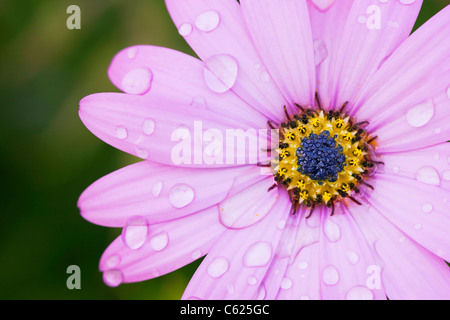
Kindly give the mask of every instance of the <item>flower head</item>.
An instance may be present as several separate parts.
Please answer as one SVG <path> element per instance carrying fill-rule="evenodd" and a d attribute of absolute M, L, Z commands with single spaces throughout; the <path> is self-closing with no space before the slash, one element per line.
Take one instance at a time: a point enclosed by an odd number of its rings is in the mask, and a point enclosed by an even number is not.
<path fill-rule="evenodd" d="M 92 94 L 81 101 L 79 114 L 83 122 L 95 135 L 119 149 L 146 160 L 117 171 L 95 182 L 80 197 L 79 206 L 85 219 L 100 225 L 123 228 L 122 234 L 108 248 L 101 259 L 100 268 L 108 285 L 146 280 L 168 273 L 205 256 L 182 297 L 190 299 L 449 299 L 449 269 L 444 260 L 449 261 L 450 193 L 450 87 L 450 7 L 446 8 L 409 36 L 421 6 L 421 0 L 327 0 L 241 0 L 165 0 L 179 32 L 202 60 L 168 49 L 150 46 L 136 46 L 121 51 L 114 59 L 109 70 L 110 79 L 123 93 Z"/>

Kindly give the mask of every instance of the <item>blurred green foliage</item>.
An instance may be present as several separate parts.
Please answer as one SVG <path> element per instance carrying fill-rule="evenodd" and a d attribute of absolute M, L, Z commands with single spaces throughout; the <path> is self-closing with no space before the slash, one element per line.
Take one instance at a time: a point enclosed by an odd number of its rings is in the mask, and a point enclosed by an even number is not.
<path fill-rule="evenodd" d="M 0 177 L 1 181 L 0 222 L 0 299 L 179 299 L 199 262 L 157 279 L 113 288 L 104 285 L 98 267 L 99 258 L 108 244 L 120 234 L 120 230 L 99 227 L 84 221 L 80 216 L 76 204 L 78 197 L 88 185 L 104 175 L 138 160 L 107 145 L 96 138 L 82 124 L 77 114 L 79 99 L 96 92 L 119 91 L 109 82 L 106 71 L 112 57 L 124 47 L 139 44 L 149 44 L 173 48 L 191 54 L 195 54 L 178 34 L 161 0 L 104 0 L 100 1 L 82 0 L 1 0 L 0 5 Z M 416 28 L 448 4 L 448 0 L 425 0 Z M 80 6 L 82 13 L 82 30 L 68 30 L 66 26 L 66 8 L 73 4 Z M 68 290 L 66 286 L 66 268 L 73 264 L 81 267 L 81 290 Z"/>

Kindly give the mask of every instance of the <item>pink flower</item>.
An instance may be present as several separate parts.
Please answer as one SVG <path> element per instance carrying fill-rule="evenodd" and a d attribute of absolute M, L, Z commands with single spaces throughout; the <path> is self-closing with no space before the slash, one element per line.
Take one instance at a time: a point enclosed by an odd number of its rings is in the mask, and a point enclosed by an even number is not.
<path fill-rule="evenodd" d="M 147 280 L 170 272 L 206 255 L 185 291 L 183 298 L 214 299 L 386 299 L 450 299 L 449 252 L 450 209 L 450 121 L 450 5 L 409 36 L 423 1 L 417 0 L 284 0 L 184 0 L 166 0 L 167 7 L 180 33 L 202 60 L 169 49 L 150 46 L 135 46 L 121 51 L 113 60 L 109 70 L 110 79 L 123 93 L 96 93 L 81 101 L 79 114 L 85 125 L 101 139 L 117 148 L 146 160 L 114 172 L 91 185 L 80 197 L 79 204 L 83 218 L 100 225 L 123 228 L 122 235 L 109 246 L 101 259 L 100 268 L 108 285 Z M 192 160 L 192 164 L 174 161 L 174 149 L 180 142 L 199 143 L 194 131 L 200 122 L 202 132 L 212 128 L 222 132 L 228 128 L 281 128 L 281 141 L 269 159 L 259 159 L 260 163 L 205 163 L 203 154 L 177 154 Z M 260 174 L 270 163 L 275 172 L 268 175 Z"/>

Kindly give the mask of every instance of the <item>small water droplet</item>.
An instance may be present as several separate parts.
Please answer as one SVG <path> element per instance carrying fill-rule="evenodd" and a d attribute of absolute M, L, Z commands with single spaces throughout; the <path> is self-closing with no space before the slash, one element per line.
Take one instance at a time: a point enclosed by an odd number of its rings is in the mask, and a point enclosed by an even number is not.
<path fill-rule="evenodd" d="M 298 268 L 301 270 L 304 270 L 308 268 L 308 263 L 306 262 L 301 262 L 298 264 Z"/>
<path fill-rule="evenodd" d="M 404 237 L 400 237 L 399 240 L 400 243 L 404 243 L 406 240 L 406 238 Z"/>
<path fill-rule="evenodd" d="M 433 157 L 435 160 L 439 160 L 440 158 L 440 157 L 439 153 L 434 153 Z"/>
<path fill-rule="evenodd" d="M 407 120 L 410 125 L 414 127 L 421 127 L 425 125 L 431 120 L 434 115 L 435 109 L 434 104 L 431 100 L 417 105 L 410 109 L 407 114 Z"/>
<path fill-rule="evenodd" d="M 195 22 L 196 27 L 200 30 L 206 32 L 210 32 L 216 29 L 218 26 L 220 22 L 220 16 L 218 12 L 214 11 L 208 11 L 204 12 L 198 16 Z"/>
<path fill-rule="evenodd" d="M 300 298 L 300 300 L 310 300 L 310 297 L 307 295 L 301 295 Z"/>
<path fill-rule="evenodd" d="M 153 134 L 155 127 L 155 123 L 153 119 L 145 119 L 143 123 L 143 124 L 142 128 L 145 134 L 149 136 Z"/>
<path fill-rule="evenodd" d="M 179 34 L 184 37 L 190 35 L 193 29 L 192 25 L 189 23 L 183 23 L 178 29 Z"/>
<path fill-rule="evenodd" d="M 133 59 L 137 56 L 138 50 L 136 47 L 132 47 L 127 50 L 127 56 L 129 59 Z"/>
<path fill-rule="evenodd" d="M 247 281 L 249 285 L 255 285 L 257 282 L 257 278 L 254 276 L 249 276 Z"/>
<path fill-rule="evenodd" d="M 359 260 L 359 258 L 358 254 L 353 251 L 350 250 L 346 252 L 346 255 L 350 263 L 353 265 L 357 264 Z"/>
<path fill-rule="evenodd" d="M 420 168 L 416 175 L 416 179 L 421 182 L 427 184 L 436 186 L 440 184 L 440 177 L 436 169 L 432 167 L 423 167 L 421 168 Z"/>
<path fill-rule="evenodd" d="M 279 230 L 283 230 L 284 229 L 286 225 L 286 221 L 285 220 L 281 220 L 277 222 L 277 227 Z"/>
<path fill-rule="evenodd" d="M 281 284 L 281 288 L 285 290 L 290 289 L 292 286 L 292 280 L 286 277 L 284 279 L 283 277 Z"/>
<path fill-rule="evenodd" d="M 446 181 L 450 181 L 450 170 L 445 170 L 443 173 L 443 179 Z"/>
<path fill-rule="evenodd" d="M 374 298 L 372 291 L 367 288 L 368 287 L 362 286 L 355 286 L 347 292 L 346 299 L 349 300 L 373 300 Z"/>
<path fill-rule="evenodd" d="M 191 105 L 195 107 L 207 108 L 206 107 L 206 102 L 204 97 L 200 96 L 195 96 L 192 101 Z"/>
<path fill-rule="evenodd" d="M 161 180 L 156 182 L 155 183 L 152 187 L 152 193 L 154 197 L 158 197 L 161 191 L 163 186 L 163 182 Z"/>
<path fill-rule="evenodd" d="M 147 238 L 148 232 L 148 224 L 147 220 L 143 217 L 135 216 L 128 219 L 126 224 L 122 231 L 122 239 L 125 245 L 129 248 L 133 250 L 139 249 L 145 242 Z"/>
<path fill-rule="evenodd" d="M 122 81 L 122 87 L 123 91 L 129 94 L 133 94 L 140 95 L 144 94 L 150 90 L 153 77 L 152 73 L 149 69 L 145 68 L 138 68 L 129 71 L 124 77 Z"/>
<path fill-rule="evenodd" d="M 339 274 L 337 270 L 334 266 L 328 265 L 330 266 L 325 267 L 322 274 L 322 280 L 323 280 L 325 284 L 332 286 L 332 285 L 336 285 L 339 281 Z"/>
<path fill-rule="evenodd" d="M 263 284 L 262 283 L 258 290 L 258 293 L 257 300 L 264 300 L 266 296 L 266 292 L 265 288 Z"/>
<path fill-rule="evenodd" d="M 210 264 L 207 269 L 207 273 L 213 278 L 217 278 L 221 277 L 224 273 L 228 271 L 229 267 L 229 263 L 227 259 L 223 257 L 218 257 L 213 260 Z"/>
<path fill-rule="evenodd" d="M 119 264 L 121 260 L 121 258 L 120 256 L 116 254 L 117 255 L 113 255 L 106 260 L 105 265 L 108 269 L 112 269 L 117 267 Z"/>
<path fill-rule="evenodd" d="M 117 139 L 123 140 L 127 138 L 128 137 L 128 133 L 126 128 L 122 126 L 120 126 L 116 128 L 115 135 Z"/>
<path fill-rule="evenodd" d="M 399 0 L 400 3 L 406 5 L 410 5 L 416 2 L 416 0 Z"/>
<path fill-rule="evenodd" d="M 197 250 L 193 252 L 191 256 L 192 259 L 195 260 L 199 259 L 202 255 L 202 254 L 201 250 Z"/>
<path fill-rule="evenodd" d="M 136 156 L 142 159 L 148 159 L 149 155 L 148 151 L 145 150 L 137 147 L 136 145 L 135 148 L 134 146 Z"/>
<path fill-rule="evenodd" d="M 208 87 L 213 91 L 217 93 L 224 93 L 230 90 L 234 85 L 237 79 L 238 71 L 238 63 L 232 56 L 225 54 L 216 55 L 208 59 L 205 64 L 204 75 L 205 80 Z"/>
<path fill-rule="evenodd" d="M 266 265 L 270 260 L 272 256 L 272 245 L 268 242 L 258 242 L 249 247 L 246 252 L 243 258 L 243 262 L 246 267 L 260 267 Z"/>
<path fill-rule="evenodd" d="M 264 82 L 269 82 L 271 78 L 270 77 L 269 73 L 267 71 L 263 71 L 262 73 L 261 71 L 261 80 Z"/>
<path fill-rule="evenodd" d="M 321 40 L 315 40 L 314 43 L 315 63 L 317 67 L 319 65 L 328 57 L 328 50 L 324 41 L 320 39 Z"/>
<path fill-rule="evenodd" d="M 433 207 L 431 203 L 425 203 L 424 205 L 423 203 L 422 210 L 425 213 L 431 213 L 433 209 Z"/>
<path fill-rule="evenodd" d="M 169 240 L 168 234 L 165 232 L 163 232 L 159 234 L 152 237 L 150 241 L 150 245 L 154 251 L 161 251 L 167 247 Z"/>
<path fill-rule="evenodd" d="M 180 185 L 175 185 L 170 191 L 169 196 L 169 200 L 172 205 L 176 208 L 182 208 L 186 206 L 191 203 L 194 199 L 195 196 L 194 191 L 191 187 L 185 184 L 178 184 Z"/>
<path fill-rule="evenodd" d="M 417 224 L 414 226 L 415 230 L 418 230 L 422 229 L 422 225 L 421 224 Z"/>
<path fill-rule="evenodd" d="M 396 174 L 398 174 L 400 171 L 399 167 L 397 166 L 396 165 L 393 169 L 393 172 Z"/>
<path fill-rule="evenodd" d="M 330 242 L 336 242 L 341 239 L 341 234 L 339 226 L 334 222 L 329 219 L 327 219 L 324 224 L 324 231 L 326 236 Z"/>
<path fill-rule="evenodd" d="M 228 284 L 226 288 L 227 288 L 227 291 L 229 295 L 234 295 L 235 291 L 234 285 L 230 284 Z"/>
<path fill-rule="evenodd" d="M 123 275 L 121 271 L 119 270 L 108 270 L 103 273 L 103 279 L 105 283 L 106 284 L 111 287 L 116 287 L 120 285 L 123 281 Z"/>
<path fill-rule="evenodd" d="M 439 134 L 443 131 L 442 130 L 441 128 L 437 128 L 434 130 L 435 134 Z"/>

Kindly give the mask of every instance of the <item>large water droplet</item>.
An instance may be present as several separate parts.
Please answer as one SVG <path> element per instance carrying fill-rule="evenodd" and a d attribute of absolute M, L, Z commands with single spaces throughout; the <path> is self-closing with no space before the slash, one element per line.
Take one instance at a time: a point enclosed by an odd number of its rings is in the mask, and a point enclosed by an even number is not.
<path fill-rule="evenodd" d="M 223 257 L 218 257 L 213 260 L 210 264 L 207 269 L 207 273 L 213 278 L 217 278 L 221 277 L 224 273 L 228 271 L 229 267 L 229 263 L 227 259 Z"/>
<path fill-rule="evenodd" d="M 218 12 L 214 11 L 207 11 L 205 12 L 204 12 L 198 16 L 195 22 L 196 27 L 200 30 L 206 32 L 210 32 L 217 28 L 220 22 L 220 16 Z"/>
<path fill-rule="evenodd" d="M 143 217 L 136 216 L 129 218 L 122 232 L 122 240 L 126 246 L 133 250 L 139 249 L 145 242 L 147 238 L 148 232 L 148 224 L 147 220 Z"/>
<path fill-rule="evenodd" d="M 239 69 L 237 61 L 231 56 L 226 54 L 222 54 L 220 55 L 216 55 L 208 59 L 205 64 L 204 75 L 206 83 L 211 90 L 217 93 L 222 93 L 226 92 L 232 88 L 237 80 L 238 70 Z"/>
<path fill-rule="evenodd" d="M 243 262 L 245 266 L 250 267 L 258 267 L 266 265 L 270 260 L 272 256 L 272 245 L 268 242 L 258 242 L 249 247 L 246 252 L 243 258 Z"/>
<path fill-rule="evenodd" d="M 155 127 L 155 123 L 153 119 L 145 119 L 143 123 L 143 124 L 142 128 L 145 134 L 149 136 L 153 134 Z"/>
<path fill-rule="evenodd" d="M 185 184 L 180 184 L 172 187 L 169 194 L 169 200 L 172 205 L 176 208 L 182 208 L 186 206 L 191 203 L 194 199 L 195 196 L 194 191 L 191 187 Z"/>
<path fill-rule="evenodd" d="M 322 278 L 325 284 L 332 286 L 332 285 L 336 285 L 339 281 L 339 274 L 337 270 L 334 266 L 328 265 L 330 266 L 325 267 L 322 274 Z"/>
<path fill-rule="evenodd" d="M 436 169 L 432 167 L 424 167 L 420 168 L 416 175 L 416 179 L 421 182 L 427 184 L 436 186 L 440 184 L 440 178 L 438 173 Z"/>
<path fill-rule="evenodd" d="M 182 36 L 187 36 L 192 33 L 193 28 L 191 24 L 187 23 L 183 23 L 178 29 L 179 34 Z"/>
<path fill-rule="evenodd" d="M 165 232 L 161 232 L 163 233 L 158 234 L 151 238 L 150 243 L 151 248 L 156 251 L 161 251 L 167 247 L 169 240 L 168 234 Z"/>
<path fill-rule="evenodd" d="M 336 242 L 341 239 L 341 234 L 339 226 L 334 222 L 329 219 L 327 219 L 324 224 L 324 231 L 326 236 L 330 242 Z"/>
<path fill-rule="evenodd" d="M 120 285 L 123 281 L 123 275 L 121 271 L 119 270 L 108 270 L 103 273 L 103 279 L 105 283 L 106 284 L 111 287 L 116 287 Z"/>
<path fill-rule="evenodd" d="M 374 297 L 372 291 L 367 288 L 368 287 L 360 286 L 356 286 L 351 289 L 347 292 L 346 299 L 349 300 L 373 300 Z"/>
<path fill-rule="evenodd" d="M 421 127 L 427 124 L 431 119 L 434 115 L 435 110 L 434 105 L 434 104 L 431 100 L 417 105 L 413 107 L 408 111 L 407 116 L 407 120 L 410 125 L 414 127 Z"/>
<path fill-rule="evenodd" d="M 122 81 L 122 88 L 124 92 L 131 94 L 135 94 L 139 95 L 144 94 L 150 90 L 153 77 L 152 73 L 149 69 L 145 68 L 138 68 L 129 71 L 124 77 Z"/>

